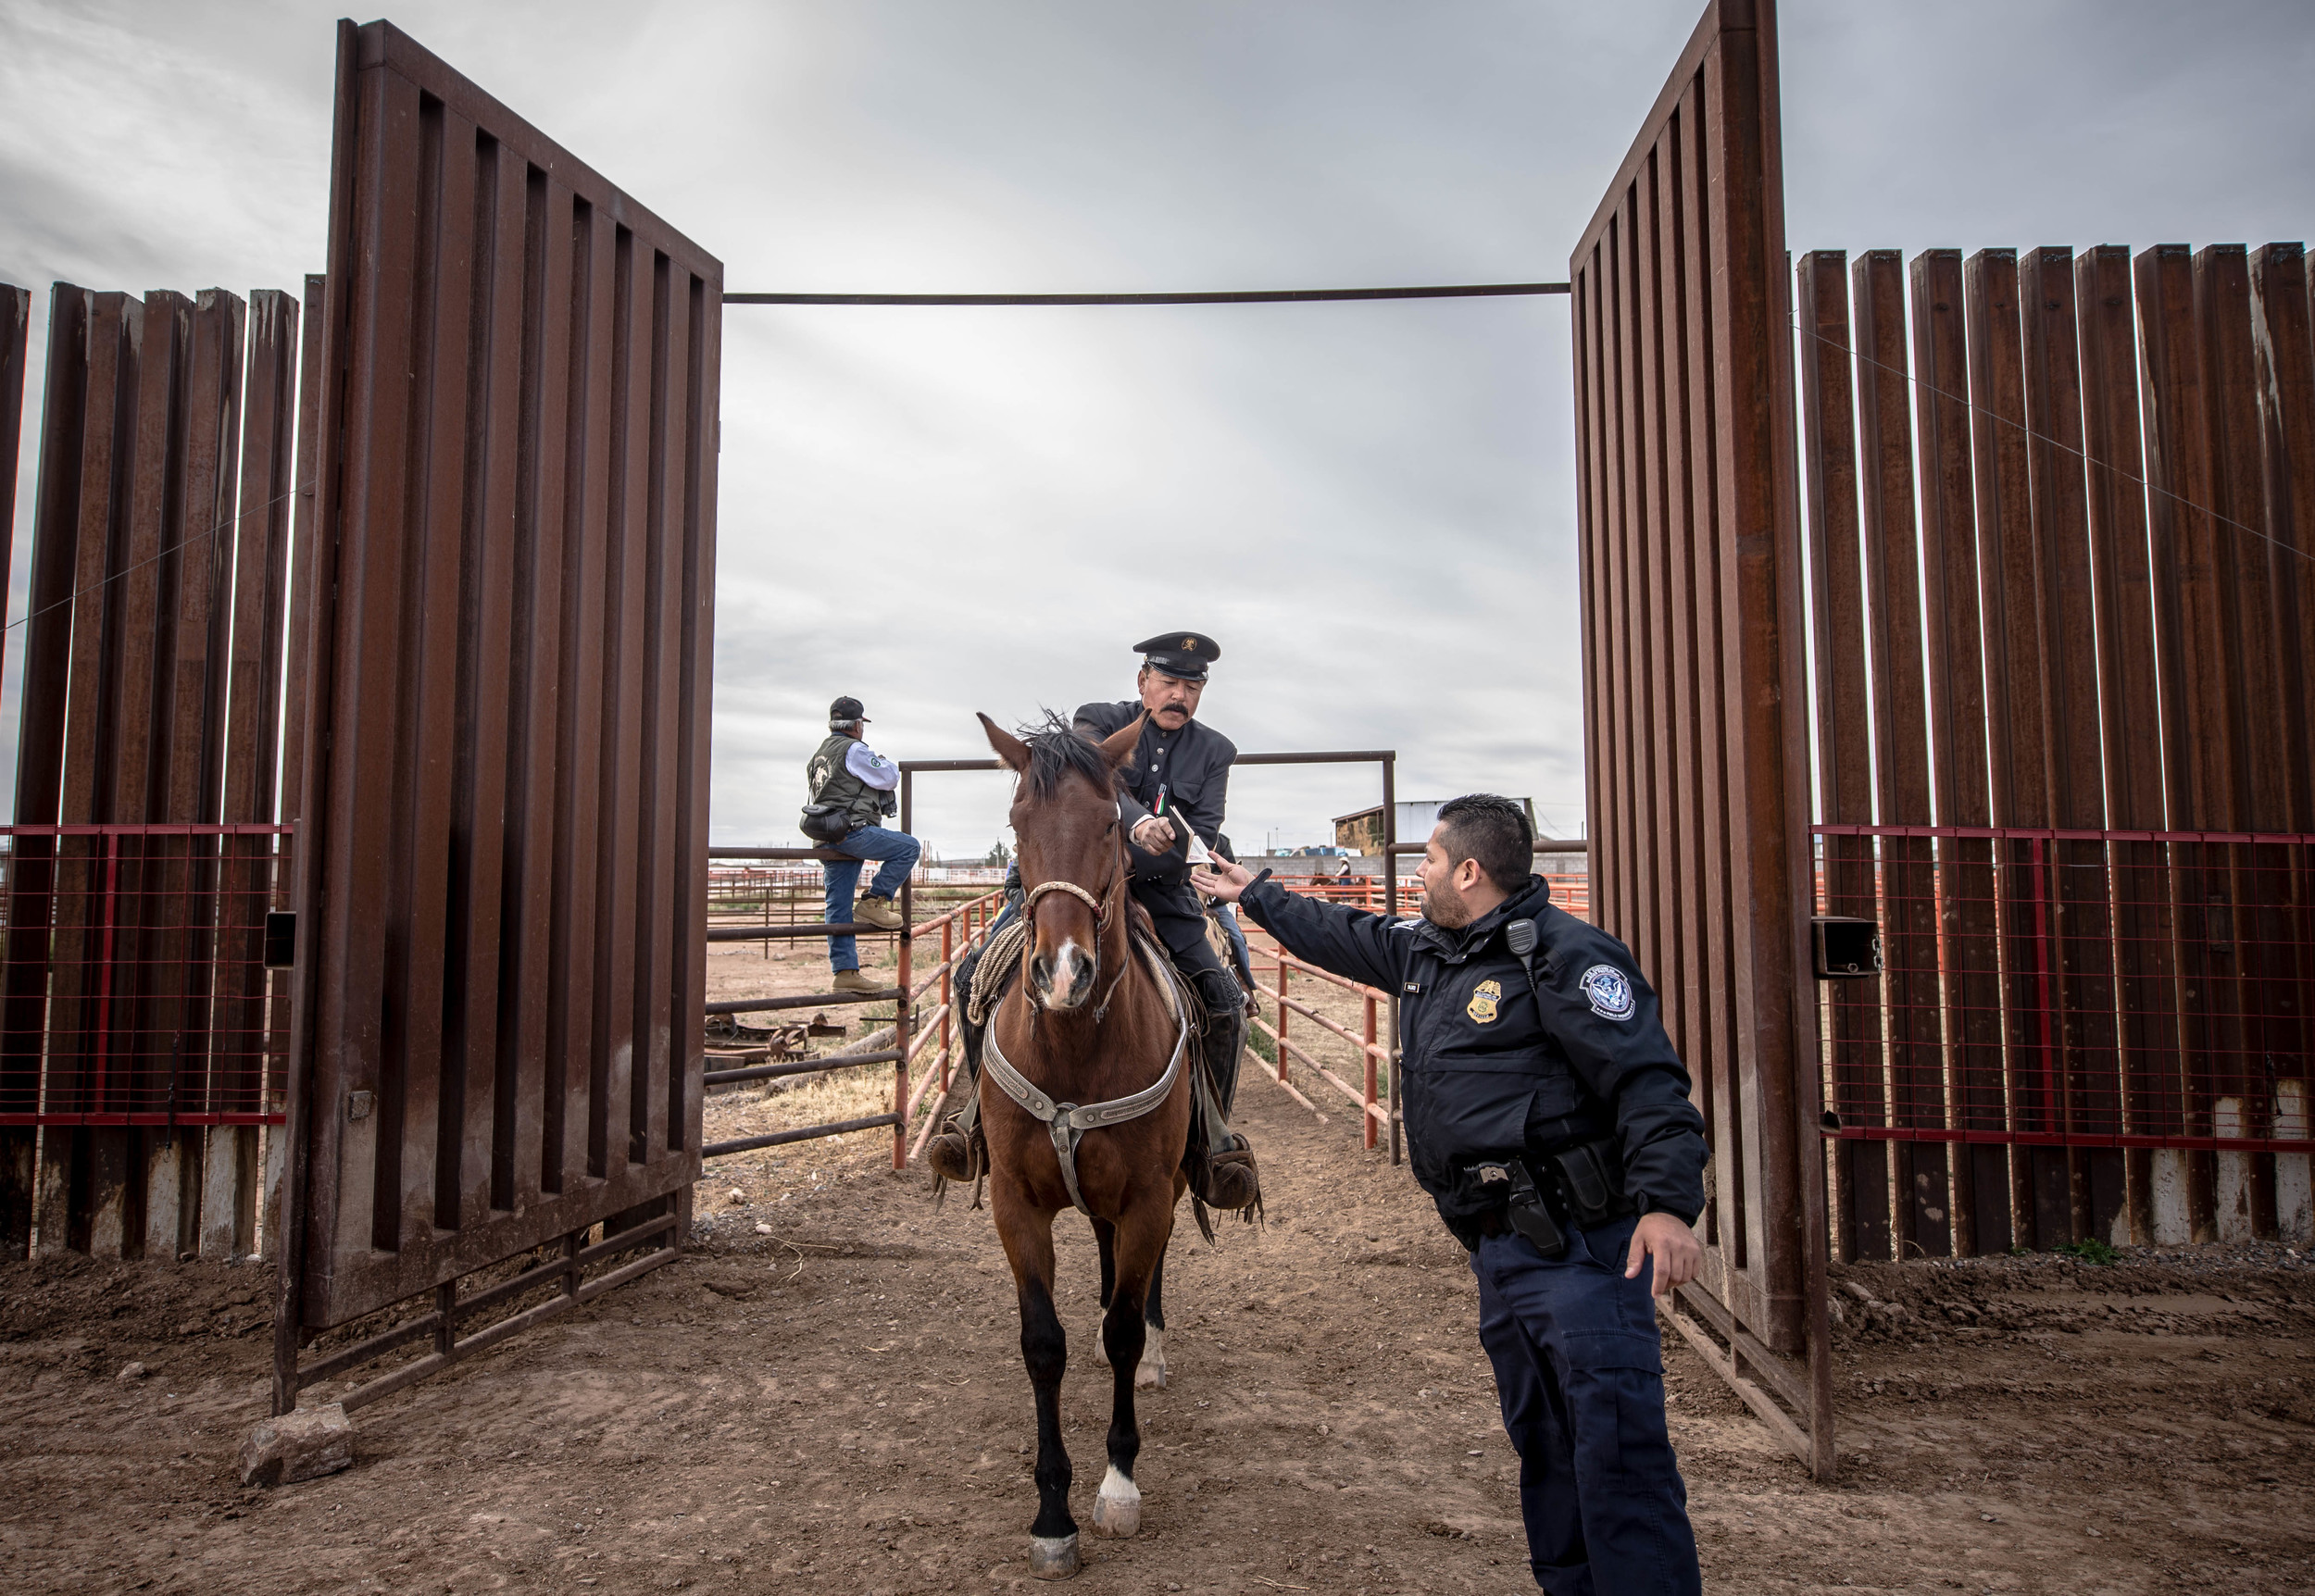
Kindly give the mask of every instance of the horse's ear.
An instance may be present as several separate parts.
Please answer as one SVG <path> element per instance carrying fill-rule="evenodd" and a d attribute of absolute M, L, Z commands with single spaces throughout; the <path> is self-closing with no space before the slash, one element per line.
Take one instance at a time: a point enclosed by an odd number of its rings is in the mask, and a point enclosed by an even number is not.
<path fill-rule="evenodd" d="M 978 716 L 992 747 L 1003 764 L 1018 774 L 1026 772 L 1030 762 L 1030 751 L 1025 743 L 1002 729 L 983 713 Z"/>
<path fill-rule="evenodd" d="M 1146 713 L 1100 742 L 1098 746 L 1110 769 L 1114 771 L 1123 768 L 1133 758 L 1140 735 L 1147 717 Z"/>

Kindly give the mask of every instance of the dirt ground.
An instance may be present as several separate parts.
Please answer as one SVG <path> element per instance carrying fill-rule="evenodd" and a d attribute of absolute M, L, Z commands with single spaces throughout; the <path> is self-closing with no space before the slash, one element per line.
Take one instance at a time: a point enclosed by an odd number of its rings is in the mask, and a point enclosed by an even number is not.
<path fill-rule="evenodd" d="M 976 1591 L 1025 1587 L 1032 1423 L 1009 1278 L 984 1211 L 932 1208 L 927 1177 L 890 1171 L 890 1141 L 875 1133 L 718 1160 L 699 1190 L 693 1248 L 683 1259 L 356 1415 L 357 1467 L 269 1492 L 238 1486 L 233 1454 L 263 1407 L 271 1283 L 263 1268 L 45 1261 L 0 1265 L 0 1587 L 8 1592 Z M 2273 1248 L 2127 1254 L 2109 1268 L 2043 1257 L 1838 1270 L 1842 1469 L 1814 1484 L 1677 1339 L 1668 1337 L 1670 1411 L 1712 1590 L 2289 1591 L 2315 1589 L 2308 1529 L 2315 1468 L 2315 1265 Z M 1168 1283 L 1170 1389 L 1143 1395 L 1145 1528 L 1134 1541 L 1098 1542 L 1089 1530 L 1109 1383 L 1090 1359 L 1097 1325 L 1092 1242 L 1082 1222 L 1060 1223 L 1061 1308 L 1073 1350 L 1065 1409 L 1092 1592 L 1509 1592 L 1529 1588 L 1512 1458 L 1495 1418 L 1468 1267 L 1402 1169 L 1358 1147 L 1356 1111 L 1304 1072 L 1326 1124 L 1261 1080 L 1245 1083 L 1241 1116 L 1262 1153 L 1270 1221 L 1200 1246 L 1184 1215 Z M 785 1091 L 712 1098 L 708 1138 L 877 1112 L 892 1076 L 873 1066 Z M 825 963 L 750 955 L 716 961 L 720 994 L 807 989 Z M 1350 1080 L 1353 1052 L 1298 1018 L 1290 1029 Z"/>
<path fill-rule="evenodd" d="M 231 1460 L 262 1403 L 268 1282 L 261 1268 L 36 1262 L 0 1266 L 0 1561 L 8 1591 L 974 1591 L 1024 1583 L 1032 1419 L 1007 1274 L 983 1212 L 932 1209 L 924 1177 L 890 1173 L 887 1143 L 869 1135 L 720 1164 L 701 1190 L 695 1251 L 676 1264 L 358 1415 L 354 1470 L 269 1492 L 238 1487 Z M 2280 1593 L 2315 1587 L 2308 1561 L 2315 1274 L 2282 1253 L 2189 1253 L 2094 1269 L 2047 1258 L 1843 1271 L 1841 1476 L 1814 1485 L 1673 1338 L 1670 1409 L 1712 1589 L 2134 1592 L 2205 1587 Z M 1401 1170 L 1358 1149 L 1348 1115 L 1322 1125 L 1275 1090 L 1249 1080 L 1245 1116 L 1265 1155 L 1270 1223 L 1178 1249 L 1172 1266 L 1169 1390 L 1144 1396 L 1145 1528 L 1132 1542 L 1087 1541 L 1086 1591 L 1511 1591 L 1527 1588 L 1513 1461 L 1495 1419 L 1468 1270 Z M 1074 1353 L 1065 1401 L 1082 1519 L 1099 1474 L 1107 1377 L 1088 1361 L 1096 1319 L 1091 1244 L 1082 1225 L 1062 1224 L 1062 1309 Z M 717 1099 L 710 1131 L 781 1105 Z"/>

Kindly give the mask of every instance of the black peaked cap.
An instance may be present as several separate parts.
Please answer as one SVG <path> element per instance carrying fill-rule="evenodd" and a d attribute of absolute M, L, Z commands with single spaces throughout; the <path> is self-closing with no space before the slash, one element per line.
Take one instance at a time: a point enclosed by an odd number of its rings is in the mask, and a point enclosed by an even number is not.
<path fill-rule="evenodd" d="M 1165 632 L 1135 645 L 1135 651 L 1144 655 L 1148 665 L 1166 674 L 1186 680 L 1205 680 L 1209 664 L 1220 657 L 1220 645 L 1205 635 L 1191 631 Z"/>

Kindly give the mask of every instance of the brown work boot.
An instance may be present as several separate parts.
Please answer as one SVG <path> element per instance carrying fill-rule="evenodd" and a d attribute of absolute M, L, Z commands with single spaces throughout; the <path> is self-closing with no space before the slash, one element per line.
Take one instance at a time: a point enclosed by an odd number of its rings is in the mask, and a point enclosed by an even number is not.
<path fill-rule="evenodd" d="M 875 993 L 891 990 L 887 985 L 857 969 L 836 971 L 832 983 L 832 990 L 837 992 L 855 993 Z"/>
<path fill-rule="evenodd" d="M 903 928 L 904 922 L 897 905 L 892 899 L 870 894 L 863 894 L 857 900 L 854 910 L 855 922 L 887 930 L 897 930 Z"/>

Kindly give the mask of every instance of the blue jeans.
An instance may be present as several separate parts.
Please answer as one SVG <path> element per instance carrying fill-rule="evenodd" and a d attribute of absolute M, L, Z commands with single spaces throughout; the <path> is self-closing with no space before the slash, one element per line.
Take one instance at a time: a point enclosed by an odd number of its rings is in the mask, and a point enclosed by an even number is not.
<path fill-rule="evenodd" d="M 1250 952 L 1245 935 L 1233 909 L 1227 905 L 1221 905 L 1212 916 L 1219 920 L 1232 947 L 1233 957 L 1237 972 L 1249 989 L 1253 986 L 1250 958 Z"/>
<path fill-rule="evenodd" d="M 1701 1589 L 1697 1552 L 1666 1425 L 1660 1348 L 1646 1263 L 1637 1279 L 1623 1279 L 1624 1259 L 1637 1216 L 1623 1218 L 1588 1234 L 1568 1225 L 1569 1249 L 1559 1259 L 1546 1259 L 1517 1234 L 1484 1237 L 1471 1262 L 1480 1291 L 1480 1337 L 1494 1366 L 1506 1430 L 1520 1459 L 1520 1498 L 1536 1583 L 1551 1596 L 1695 1596 Z"/>
<path fill-rule="evenodd" d="M 829 923 L 843 923 L 852 919 L 855 891 L 863 859 L 882 862 L 868 890 L 870 894 L 894 900 L 920 854 L 921 844 L 911 835 L 878 827 L 858 827 L 840 842 L 830 846 L 851 858 L 823 862 L 825 882 L 824 916 Z M 856 938 L 847 935 L 828 938 L 832 969 L 841 972 L 858 968 Z"/>

